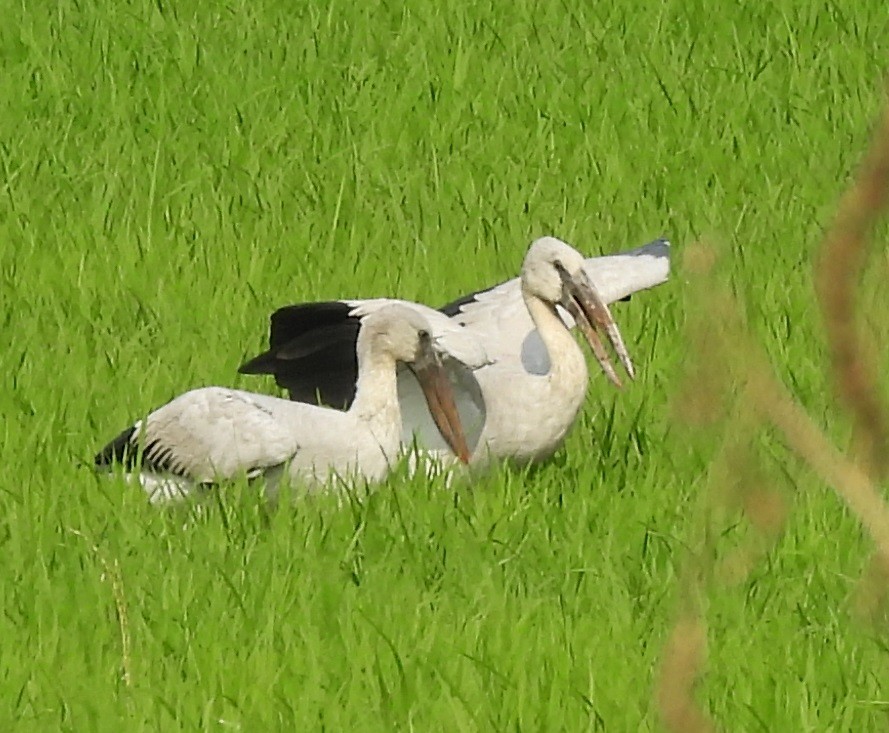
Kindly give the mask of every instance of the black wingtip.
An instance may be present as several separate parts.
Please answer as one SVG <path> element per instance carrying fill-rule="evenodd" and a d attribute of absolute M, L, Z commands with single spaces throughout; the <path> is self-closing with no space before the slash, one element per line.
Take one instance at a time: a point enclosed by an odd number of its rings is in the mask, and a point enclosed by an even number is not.
<path fill-rule="evenodd" d="M 478 296 L 488 292 L 502 285 L 504 283 L 499 283 L 495 285 L 460 297 L 436 309 L 451 318 L 460 315 L 464 306 L 467 306 L 478 300 Z"/>
<path fill-rule="evenodd" d="M 238 373 L 251 375 L 274 374 L 275 370 L 276 356 L 274 351 L 269 350 L 245 362 L 238 368 Z"/>
<path fill-rule="evenodd" d="M 131 426 L 123 431 L 103 448 L 94 458 L 95 468 L 101 468 L 117 463 L 121 464 L 128 468 L 132 467 L 136 461 L 136 451 L 132 439 L 136 431 L 136 426 Z"/>
<path fill-rule="evenodd" d="M 273 375 L 278 386 L 288 391 L 291 400 L 313 404 L 321 404 L 340 409 L 348 409 L 354 398 L 357 379 L 356 343 L 360 327 L 361 317 L 352 315 L 355 305 L 344 301 L 325 301 L 284 306 L 275 311 L 270 318 L 269 349 L 243 363 L 238 369 L 239 374 L 256 375 Z"/>

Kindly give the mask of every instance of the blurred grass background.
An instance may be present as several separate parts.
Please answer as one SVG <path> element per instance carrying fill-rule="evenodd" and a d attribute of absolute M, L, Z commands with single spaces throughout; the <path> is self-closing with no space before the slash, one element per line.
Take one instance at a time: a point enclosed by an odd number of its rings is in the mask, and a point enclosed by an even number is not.
<path fill-rule="evenodd" d="M 814 247 L 860 155 L 880 102 L 889 20 L 878 4 L 826 2 L 714 7 L 703 2 L 537 3 L 332 3 L 325 7 L 269 1 L 210 4 L 62 2 L 4 5 L 0 38 L 0 317 L 4 335 L 0 503 L 0 686 L 5 730 L 656 730 L 651 678 L 673 611 L 675 576 L 715 439 L 677 426 L 670 401 L 685 361 L 682 247 L 702 235 L 724 240 L 732 256 L 723 276 L 747 305 L 747 319 L 796 397 L 837 437 L 847 432 L 834 413 L 810 276 Z M 242 358 L 263 348 L 269 311 L 290 301 L 393 294 L 435 305 L 515 275 L 531 237 L 552 233 L 591 255 L 631 247 L 665 234 L 678 261 L 671 283 L 614 308 L 641 376 L 623 395 L 596 376 L 581 420 L 556 460 L 533 472 L 498 470 L 459 496 L 396 476 L 374 495 L 343 510 L 321 499 L 267 517 L 254 498 L 234 492 L 199 516 L 151 511 L 140 494 L 94 477 L 87 466 L 94 451 L 135 417 L 190 387 L 215 383 L 271 390 L 273 385 L 234 373 Z M 744 730 L 878 730 L 886 727 L 885 643 L 851 617 L 845 601 L 865 561 L 867 541 L 836 498 L 817 490 L 800 494 L 782 540 L 744 583 L 711 598 L 711 657 L 702 699 L 724 726 Z M 801 489 L 818 485 L 768 434 L 760 437 L 769 481 Z M 863 295 L 873 314 L 884 312 L 881 260 Z"/>

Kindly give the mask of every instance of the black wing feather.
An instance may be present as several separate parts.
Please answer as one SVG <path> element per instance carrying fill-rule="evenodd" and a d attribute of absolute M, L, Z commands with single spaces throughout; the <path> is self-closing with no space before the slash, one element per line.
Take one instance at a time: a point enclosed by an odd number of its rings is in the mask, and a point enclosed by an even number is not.
<path fill-rule="evenodd" d="M 497 285 L 465 295 L 438 308 L 439 311 L 449 317 L 453 317 L 460 314 L 462 307 L 468 305 L 477 301 L 479 295 L 491 291 L 504 283 L 498 283 Z"/>
<path fill-rule="evenodd" d="M 103 448 L 94 458 L 95 467 L 109 466 L 115 463 L 121 464 L 129 470 L 138 464 L 137 456 L 138 448 L 132 440 L 136 430 L 136 426 L 131 426 L 123 431 Z"/>
<path fill-rule="evenodd" d="M 342 301 L 326 301 L 285 306 L 274 312 L 270 320 L 269 349 L 241 365 L 238 371 L 243 374 L 272 374 L 278 385 L 288 391 L 291 400 L 315 404 L 322 404 L 341 409 L 348 409 L 354 399 L 358 374 L 356 344 L 361 319 L 349 315 L 353 307 Z M 437 309 L 449 318 L 460 314 L 463 308 L 477 301 L 479 296 L 504 284 L 500 283 L 458 298 Z M 662 244 L 664 253 L 668 252 L 669 244 L 666 239 L 660 239 L 624 254 L 632 256 L 638 254 L 650 255 L 653 245 Z M 628 294 L 622 301 L 631 300 Z"/>
<path fill-rule="evenodd" d="M 356 345 L 361 319 L 349 315 L 353 308 L 341 300 L 291 305 L 278 309 L 270 318 L 269 350 L 240 365 L 239 372 L 245 374 L 272 374 L 277 384 L 288 391 L 291 400 L 315 404 L 322 404 L 341 409 L 348 409 L 354 399 L 358 374 Z"/>
<path fill-rule="evenodd" d="M 126 429 L 110 442 L 95 456 L 94 461 L 96 468 L 104 468 L 119 464 L 128 470 L 133 470 L 141 467 L 157 473 L 167 473 L 189 478 L 188 474 L 176 459 L 171 449 L 154 440 L 141 447 L 136 425 Z"/>

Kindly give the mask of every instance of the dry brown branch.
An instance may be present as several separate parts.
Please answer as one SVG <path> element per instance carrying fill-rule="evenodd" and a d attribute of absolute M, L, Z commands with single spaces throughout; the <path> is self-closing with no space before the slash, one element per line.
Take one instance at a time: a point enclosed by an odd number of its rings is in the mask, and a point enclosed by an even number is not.
<path fill-rule="evenodd" d="M 878 476 L 884 476 L 889 468 L 889 420 L 878 396 L 876 368 L 859 341 L 855 315 L 855 295 L 867 253 L 868 235 L 889 198 L 889 106 L 887 106 L 856 179 L 841 199 L 835 219 L 824 239 L 816 271 L 816 288 L 823 315 L 836 388 L 840 397 L 852 413 L 856 430 L 856 442 L 869 470 Z"/>
<path fill-rule="evenodd" d="M 698 707 L 690 694 L 703 667 L 706 656 L 706 628 L 702 619 L 696 616 L 678 618 L 667 641 L 661 667 L 657 693 L 657 702 L 662 721 L 669 730 L 684 733 L 710 733 L 715 730 L 713 723 Z"/>
<path fill-rule="evenodd" d="M 825 238 L 815 284 L 825 319 L 834 379 L 843 403 L 853 413 L 858 449 L 864 454 L 865 468 L 835 447 L 775 375 L 764 351 L 756 344 L 743 324 L 739 304 L 727 287 L 717 287 L 710 275 L 717 258 L 714 248 L 703 245 L 689 246 L 684 262 L 686 271 L 697 282 L 688 331 L 693 358 L 677 412 L 686 423 L 711 430 L 721 418 L 727 427 L 719 452 L 711 464 L 698 546 L 704 549 L 688 558 L 680 578 L 680 612 L 665 647 L 656 693 L 661 720 L 670 731 L 713 731 L 714 725 L 694 701 L 694 687 L 705 665 L 706 620 L 702 608 L 707 589 L 714 579 L 744 579 L 758 557 L 780 536 L 788 511 L 781 495 L 763 485 L 750 441 L 764 422 L 776 427 L 788 446 L 840 496 L 870 535 L 877 549 L 866 575 L 860 606 L 873 621 L 886 617 L 886 595 L 889 588 L 889 508 L 874 483 L 889 470 L 889 419 L 878 396 L 875 360 L 865 349 L 854 328 L 854 295 L 866 255 L 867 235 L 889 198 L 889 105 L 860 172 L 840 203 L 835 221 Z M 740 508 L 758 534 L 759 543 L 749 540 L 719 562 L 713 542 L 719 510 Z M 724 409 L 734 388 L 737 409 Z"/>
<path fill-rule="evenodd" d="M 707 628 L 703 602 L 712 568 L 713 540 L 709 521 L 704 521 L 699 551 L 688 558 L 680 574 L 680 609 L 665 645 L 655 683 L 655 698 L 661 723 L 672 733 L 710 733 L 717 728 L 695 698 L 695 687 L 704 673 L 707 659 L 706 637 Z"/>
<path fill-rule="evenodd" d="M 777 489 L 769 487 L 762 471 L 759 458 L 754 449 L 753 440 L 760 425 L 760 417 L 744 406 L 733 421 L 738 433 L 723 448 L 724 457 L 715 459 L 724 465 L 721 480 L 721 491 L 725 507 L 733 511 L 740 511 L 754 531 L 744 537 L 737 546 L 716 560 L 714 579 L 729 586 L 744 582 L 757 564 L 781 536 L 786 522 L 787 508 L 784 498 Z"/>
<path fill-rule="evenodd" d="M 876 628 L 885 629 L 889 620 L 887 612 L 886 596 L 889 585 L 889 561 L 882 552 L 876 552 L 872 556 L 863 572 L 854 597 L 854 608 L 861 618 Z"/>
<path fill-rule="evenodd" d="M 807 414 L 793 399 L 785 387 L 775 376 L 763 351 L 741 325 L 738 305 L 726 289 L 719 289 L 709 285 L 706 296 L 721 323 L 719 338 L 710 343 L 709 363 L 720 365 L 722 369 L 734 368 L 735 382 L 744 385 L 743 398 L 750 407 L 779 430 L 786 444 L 842 498 L 869 534 L 876 545 L 876 557 L 872 560 L 859 591 L 859 611 L 875 622 L 885 606 L 889 573 L 889 509 L 869 474 L 835 447 Z"/>
<path fill-rule="evenodd" d="M 751 370 L 750 396 L 760 410 L 783 434 L 785 442 L 836 491 L 847 504 L 871 536 L 881 554 L 889 561 L 889 509 L 867 473 L 846 457 L 830 443 L 808 414 L 794 402 L 783 386 L 761 364 Z"/>
<path fill-rule="evenodd" d="M 744 385 L 743 400 L 779 430 L 788 446 L 802 458 L 829 485 L 840 495 L 870 534 L 882 554 L 889 560 L 889 510 L 876 487 L 866 472 L 832 445 L 808 414 L 798 405 L 775 376 L 761 347 L 756 344 L 741 324 L 739 307 L 728 290 L 711 288 L 707 291 L 713 314 L 718 314 L 721 326 L 711 346 L 717 352 L 715 368 L 732 368 L 738 383 Z M 711 353 L 708 358 L 713 365 L 715 355 Z"/>
<path fill-rule="evenodd" d="M 770 542 L 744 543 L 724 559 L 719 559 L 716 544 L 728 516 L 740 510 L 749 512 L 753 529 L 775 533 L 775 524 L 783 526 L 783 513 L 777 519 L 770 507 L 758 512 L 750 506 L 767 493 L 773 507 L 779 504 L 763 487 L 752 449 L 751 435 L 755 434 L 759 417 L 743 405 L 732 404 L 730 369 L 720 361 L 724 352 L 715 341 L 713 323 L 721 320 L 719 308 L 715 307 L 706 276 L 715 264 L 715 252 L 709 247 L 693 246 L 686 250 L 683 264 L 686 272 L 698 276 L 699 285 L 690 289 L 691 303 L 689 310 L 688 339 L 690 351 L 695 357 L 689 364 L 674 408 L 678 419 L 709 433 L 721 428 L 724 432 L 719 449 L 708 469 L 706 485 L 699 496 L 695 537 L 680 574 L 679 611 L 665 648 L 656 684 L 656 700 L 661 721 L 668 730 L 678 733 L 716 730 L 715 724 L 695 700 L 695 686 L 703 674 L 706 661 L 706 624 L 704 600 L 714 580 L 730 578 L 736 582 L 744 578 Z"/>

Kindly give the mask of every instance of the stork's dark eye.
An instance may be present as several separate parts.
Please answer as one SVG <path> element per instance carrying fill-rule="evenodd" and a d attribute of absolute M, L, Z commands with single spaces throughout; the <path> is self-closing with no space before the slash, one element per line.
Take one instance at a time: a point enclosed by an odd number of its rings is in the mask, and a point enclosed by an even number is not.
<path fill-rule="evenodd" d="M 418 331 L 418 336 L 420 340 L 427 340 L 431 337 L 429 331 L 424 329 L 425 330 L 422 330 Z"/>

